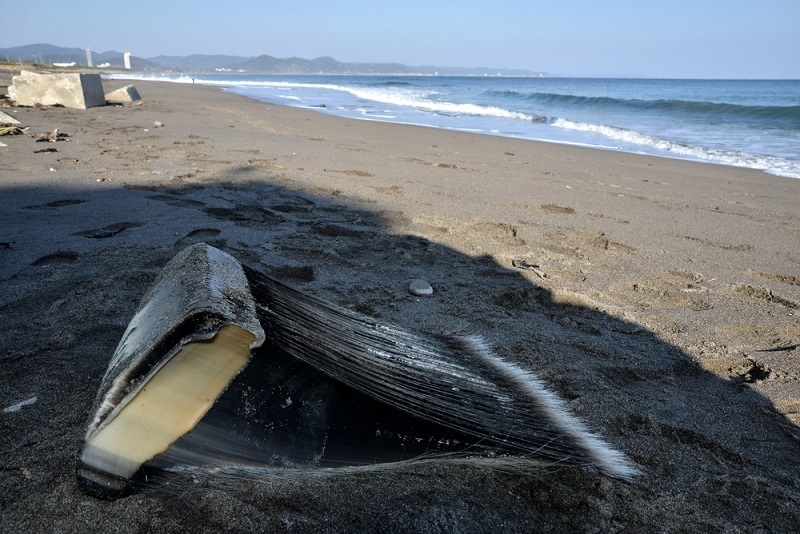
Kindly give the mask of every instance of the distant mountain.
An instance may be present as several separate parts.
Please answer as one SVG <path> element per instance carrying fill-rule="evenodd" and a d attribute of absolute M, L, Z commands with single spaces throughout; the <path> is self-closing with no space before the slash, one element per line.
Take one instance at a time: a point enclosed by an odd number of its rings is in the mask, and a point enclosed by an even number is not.
<path fill-rule="evenodd" d="M 38 60 L 40 56 L 51 57 L 64 57 L 83 52 L 77 48 L 69 48 L 59 47 L 48 44 L 32 44 L 12 48 L 0 49 L 0 54 L 7 56 L 7 59 L 11 61 L 29 61 L 34 59 Z"/>
<path fill-rule="evenodd" d="M 253 58 L 225 55 L 205 55 L 195 54 L 187 56 L 170 56 L 162 55 L 154 57 L 148 59 L 164 68 L 186 71 L 213 71 L 219 69 L 239 70 L 240 65 Z"/>
<path fill-rule="evenodd" d="M 398 63 L 346 63 L 327 56 L 309 60 L 296 57 L 278 58 L 268 55 L 261 55 L 253 58 L 237 58 L 230 56 L 190 56 L 183 58 L 171 58 L 166 62 L 164 56 L 155 57 L 150 60 L 172 68 L 201 71 L 223 70 L 242 71 L 250 73 L 294 75 L 314 74 L 333 75 L 372 75 L 389 74 L 412 75 L 416 74 L 429 75 L 496 75 L 500 73 L 507 76 L 535 76 L 539 73 L 517 69 L 477 68 L 422 66 L 410 66 Z M 191 64 L 186 60 L 193 58 Z"/>
<path fill-rule="evenodd" d="M 242 64 L 239 69 L 251 72 L 278 74 L 337 74 L 341 75 L 354 74 L 409 74 L 418 72 L 415 68 L 395 63 L 342 63 L 331 57 L 322 57 L 310 60 L 296 57 L 286 58 L 277 58 L 267 55 L 261 55 Z"/>
<path fill-rule="evenodd" d="M 277 58 L 267 55 L 260 55 L 256 57 L 245 57 L 225 55 L 206 55 L 197 54 L 188 56 L 170 56 L 162 55 L 145 59 L 132 56 L 131 65 L 134 70 L 157 71 L 171 70 L 195 73 L 229 71 L 259 74 L 288 74 L 375 75 L 386 74 L 411 75 L 492 76 L 496 75 L 513 76 L 539 76 L 543 74 L 525 70 L 513 69 L 419 66 L 409 66 L 398 63 L 345 63 L 330 57 L 321 57 L 314 59 L 292 58 Z M 76 66 L 86 66 L 86 51 L 79 48 L 67 48 L 46 44 L 35 44 L 10 48 L 0 49 L 0 59 L 11 61 L 32 61 L 46 64 L 75 62 Z M 113 68 L 123 68 L 123 54 L 115 51 L 92 53 L 94 67 L 107 62 Z"/>
<path fill-rule="evenodd" d="M 10 62 L 34 62 L 43 64 L 66 63 L 73 63 L 77 66 L 87 67 L 86 49 L 60 47 L 48 44 L 33 44 L 23 46 L 0 49 L 0 59 L 4 59 Z M 93 63 L 94 67 L 107 62 L 113 68 L 124 68 L 123 53 L 114 51 L 98 52 L 92 52 Z M 161 65 L 135 56 L 131 56 L 131 68 L 138 70 L 161 70 Z"/>

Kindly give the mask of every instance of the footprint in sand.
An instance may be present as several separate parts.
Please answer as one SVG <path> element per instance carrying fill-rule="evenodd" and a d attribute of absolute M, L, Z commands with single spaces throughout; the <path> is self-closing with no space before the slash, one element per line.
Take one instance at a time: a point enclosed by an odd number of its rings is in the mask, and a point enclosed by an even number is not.
<path fill-rule="evenodd" d="M 238 205 L 233 208 L 209 207 L 203 210 L 208 214 L 218 219 L 230 221 L 245 226 L 259 226 L 263 224 L 276 224 L 285 221 L 284 217 L 272 211 L 256 205 Z"/>
<path fill-rule="evenodd" d="M 218 236 L 221 232 L 220 230 L 213 228 L 200 228 L 202 229 L 197 229 L 190 232 L 185 236 L 188 238 L 212 238 Z"/>
<path fill-rule="evenodd" d="M 39 210 L 43 210 L 56 209 L 62 207 L 73 205 L 81 204 L 87 202 L 86 200 L 76 199 L 65 199 L 46 203 L 46 204 L 26 206 L 24 209 Z"/>
<path fill-rule="evenodd" d="M 753 286 L 744 284 L 738 284 L 733 286 L 734 291 L 739 294 L 756 299 L 783 306 L 790 309 L 800 309 L 800 304 L 777 294 L 769 289 L 757 286 Z"/>
<path fill-rule="evenodd" d="M 340 173 L 345 174 L 350 176 L 361 177 L 373 177 L 373 174 L 367 171 L 352 169 L 343 170 L 329 169 L 325 168 L 324 172 Z"/>
<path fill-rule="evenodd" d="M 215 228 L 200 228 L 191 231 L 175 243 L 175 246 L 182 248 L 190 244 L 201 242 L 205 242 L 208 244 L 218 248 L 224 248 L 228 243 L 223 239 L 216 239 L 221 233 L 221 231 Z"/>
<path fill-rule="evenodd" d="M 72 251 L 60 251 L 55 253 L 43 256 L 39 258 L 31 263 L 32 266 L 42 266 L 56 264 L 68 264 L 73 262 L 78 258 L 79 254 Z"/>
<path fill-rule="evenodd" d="M 679 308 L 695 311 L 703 311 L 713 308 L 710 298 L 712 291 L 707 285 L 707 281 L 701 274 L 684 271 L 669 271 L 650 277 L 641 279 L 632 284 L 627 283 L 614 285 L 610 288 L 614 291 L 620 291 L 637 293 L 647 296 L 648 306 L 656 306 L 675 309 Z"/>
<path fill-rule="evenodd" d="M 789 275 L 756 271 L 748 268 L 748 274 L 762 278 L 766 280 L 774 281 L 779 282 L 793 286 L 800 286 L 800 277 Z"/>
<path fill-rule="evenodd" d="M 607 252 L 629 254 L 638 251 L 635 247 L 610 239 L 604 232 L 589 230 L 571 230 L 571 231 L 544 233 L 539 236 L 539 246 L 545 250 L 556 255 L 587 260 L 589 255 L 595 251 L 600 250 Z"/>
<path fill-rule="evenodd" d="M 283 203 L 270 206 L 271 209 L 282 213 L 310 213 L 316 208 L 316 204 L 309 200 L 301 198 L 292 198 Z"/>
<path fill-rule="evenodd" d="M 312 231 L 319 235 L 329 237 L 358 237 L 360 238 L 371 237 L 375 235 L 373 231 L 359 229 L 334 223 L 320 223 L 312 225 Z"/>
<path fill-rule="evenodd" d="M 183 198 L 177 198 L 173 196 L 164 194 L 160 194 L 156 195 L 148 195 L 148 199 L 161 201 L 173 206 L 178 207 L 197 208 L 205 206 L 206 204 L 200 201 Z"/>
<path fill-rule="evenodd" d="M 559 206 L 555 204 L 544 204 L 539 207 L 539 209 L 547 213 L 564 214 L 576 214 L 576 209 L 569 207 L 565 207 Z"/>
<path fill-rule="evenodd" d="M 128 229 L 143 226 L 145 223 L 135 222 L 123 222 L 119 223 L 115 223 L 101 228 L 82 231 L 72 234 L 75 236 L 85 237 L 89 238 L 102 239 L 112 237 Z"/>
<path fill-rule="evenodd" d="M 292 280 L 302 282 L 312 282 L 315 278 L 313 266 L 307 265 L 296 266 L 290 265 L 285 265 L 278 267 L 274 267 L 270 269 L 270 274 L 274 277 L 280 280 Z"/>
<path fill-rule="evenodd" d="M 402 188 L 395 185 L 396 186 L 384 187 L 372 187 L 376 192 L 385 196 L 395 198 L 400 198 L 406 196 Z"/>
<path fill-rule="evenodd" d="M 480 222 L 472 225 L 468 230 L 471 233 L 488 237 L 493 241 L 499 244 L 509 246 L 525 246 L 525 240 L 518 236 L 518 227 L 506 223 L 492 222 Z"/>

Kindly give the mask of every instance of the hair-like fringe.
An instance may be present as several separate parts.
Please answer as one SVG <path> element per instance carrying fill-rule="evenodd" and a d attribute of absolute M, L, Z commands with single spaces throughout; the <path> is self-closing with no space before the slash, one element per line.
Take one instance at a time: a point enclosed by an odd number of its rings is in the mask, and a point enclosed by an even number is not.
<path fill-rule="evenodd" d="M 600 437 L 590 432 L 583 422 L 570 413 L 562 399 L 546 389 L 545 385 L 536 375 L 523 369 L 514 363 L 504 359 L 492 351 L 483 339 L 476 335 L 466 335 L 462 337 L 464 344 L 468 345 L 470 354 L 480 359 L 481 363 L 496 373 L 498 379 L 502 380 L 520 396 L 526 399 L 549 417 L 553 425 L 568 436 L 593 459 L 591 463 L 607 475 L 631 481 L 640 471 L 620 452 L 614 449 Z"/>
<path fill-rule="evenodd" d="M 421 456 L 409 460 L 387 463 L 334 468 L 234 466 L 196 465 L 178 466 L 162 470 L 152 470 L 147 478 L 139 476 L 135 482 L 136 489 L 153 494 L 159 494 L 169 497 L 179 497 L 191 494 L 195 490 L 210 488 L 234 491 L 241 488 L 243 483 L 268 483 L 278 480 L 305 481 L 313 479 L 352 476 L 362 474 L 397 474 L 403 470 L 426 465 L 457 465 L 517 475 L 534 476 L 546 474 L 554 468 L 554 463 L 534 458 L 504 457 L 475 457 L 463 456 L 457 453 L 440 453 Z"/>

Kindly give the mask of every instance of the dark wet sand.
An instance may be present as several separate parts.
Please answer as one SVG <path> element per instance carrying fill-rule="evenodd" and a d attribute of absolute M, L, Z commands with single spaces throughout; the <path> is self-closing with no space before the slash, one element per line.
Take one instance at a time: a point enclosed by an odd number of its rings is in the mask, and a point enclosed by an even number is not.
<path fill-rule="evenodd" d="M 200 86 L 135 82 L 145 102 L 132 107 L 9 109 L 35 135 L 59 128 L 70 140 L 46 144 L 24 137 L 0 137 L 0 193 L 0 409 L 37 398 L 17 411 L 0 413 L 0 530 L 7 532 L 114 530 L 119 531 L 511 531 L 793 531 L 800 522 L 800 213 L 800 181 L 743 169 L 407 126 L 343 119 L 303 110 L 267 105 Z M 74 484 L 74 463 L 102 373 L 141 296 L 164 264 L 182 247 L 198 241 L 207 242 L 295 286 L 361 312 L 423 332 L 471 331 L 483 335 L 501 354 L 543 377 L 582 419 L 642 467 L 643 474 L 635 485 L 609 479 L 590 469 L 564 468 L 512 475 L 462 466 L 432 465 L 328 478 L 210 479 L 181 488 L 105 502 L 82 495 Z M 415 278 L 424 278 L 435 288 L 432 298 L 412 297 L 406 287 Z"/>

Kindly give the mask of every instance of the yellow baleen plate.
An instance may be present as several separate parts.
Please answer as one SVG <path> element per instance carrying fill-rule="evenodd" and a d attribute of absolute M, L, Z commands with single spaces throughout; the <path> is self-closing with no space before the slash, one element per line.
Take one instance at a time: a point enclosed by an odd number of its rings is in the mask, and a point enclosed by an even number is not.
<path fill-rule="evenodd" d="M 163 452 L 172 444 L 195 427 L 237 374 L 245 367 L 250 357 L 250 345 L 255 335 L 235 325 L 224 325 L 211 340 L 188 343 L 148 381 L 116 416 L 87 441 L 81 457 L 82 461 L 95 469 L 124 478 L 131 478 L 141 465 Z"/>

